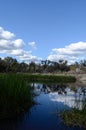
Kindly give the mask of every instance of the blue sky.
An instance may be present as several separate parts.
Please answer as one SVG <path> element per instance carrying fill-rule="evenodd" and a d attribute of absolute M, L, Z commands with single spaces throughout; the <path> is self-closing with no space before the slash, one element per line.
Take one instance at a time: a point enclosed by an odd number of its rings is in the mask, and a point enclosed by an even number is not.
<path fill-rule="evenodd" d="M 85 59 L 86 55 L 86 0 L 0 0 L 0 57 L 4 57 L 9 56 L 16 57 L 18 60 L 27 62 L 34 61 L 38 62 L 42 59 L 47 59 L 55 61 L 58 61 L 59 58 L 61 58 L 69 61 L 69 63 L 72 63 L 81 59 Z"/>

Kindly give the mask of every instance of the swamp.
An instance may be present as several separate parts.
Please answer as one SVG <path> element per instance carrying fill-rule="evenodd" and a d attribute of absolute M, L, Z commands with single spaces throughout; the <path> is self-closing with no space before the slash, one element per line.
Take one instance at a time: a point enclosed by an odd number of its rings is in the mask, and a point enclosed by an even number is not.
<path fill-rule="evenodd" d="M 39 75 L 19 74 L 0 74 L 0 130 L 51 130 L 85 130 L 86 128 L 86 86 L 82 84 L 80 84 L 76 82 L 76 78 L 73 76 L 64 76 L 44 75 Z"/>

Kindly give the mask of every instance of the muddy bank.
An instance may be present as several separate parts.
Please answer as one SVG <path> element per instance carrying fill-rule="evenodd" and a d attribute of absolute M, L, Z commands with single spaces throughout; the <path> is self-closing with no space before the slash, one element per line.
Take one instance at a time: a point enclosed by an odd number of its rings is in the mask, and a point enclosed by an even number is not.
<path fill-rule="evenodd" d="M 77 80 L 82 82 L 86 82 L 86 74 L 76 74 L 76 76 Z"/>

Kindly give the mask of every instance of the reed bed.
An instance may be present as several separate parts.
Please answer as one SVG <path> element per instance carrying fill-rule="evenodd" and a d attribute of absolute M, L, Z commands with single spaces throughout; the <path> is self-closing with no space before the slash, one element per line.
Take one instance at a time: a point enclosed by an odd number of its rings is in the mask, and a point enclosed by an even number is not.
<path fill-rule="evenodd" d="M 33 102 L 33 94 L 31 86 L 18 75 L 14 74 L 0 74 L 0 119 L 5 118 L 7 118 L 15 116 L 19 114 L 24 111 L 33 104 L 34 100 Z"/>
<path fill-rule="evenodd" d="M 62 113 L 62 117 L 65 124 L 69 126 L 72 125 L 73 126 L 77 126 L 86 128 L 86 104 L 82 110 L 77 110 L 79 109 L 74 108 L 71 110 L 66 110 L 63 112 Z"/>
<path fill-rule="evenodd" d="M 76 82 L 76 78 L 74 76 L 70 76 L 58 75 L 49 75 L 35 74 L 24 74 L 22 75 L 25 80 L 27 79 L 28 80 L 32 82 L 43 82 L 48 83 L 46 82 L 55 83 L 69 83 Z"/>

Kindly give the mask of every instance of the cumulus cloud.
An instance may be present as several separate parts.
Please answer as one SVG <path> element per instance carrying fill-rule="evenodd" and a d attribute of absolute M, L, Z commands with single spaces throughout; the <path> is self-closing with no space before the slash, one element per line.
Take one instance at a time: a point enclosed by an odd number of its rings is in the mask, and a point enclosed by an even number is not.
<path fill-rule="evenodd" d="M 11 55 L 20 56 L 24 54 L 24 51 L 22 49 L 19 49 L 15 50 L 11 50 L 10 53 Z"/>
<path fill-rule="evenodd" d="M 22 39 L 15 39 L 15 34 L 14 34 L 9 31 L 5 30 L 1 27 L 0 28 L 0 53 L 2 54 L 6 54 L 12 56 L 16 56 L 16 58 L 17 58 L 22 61 L 22 60 L 26 62 L 31 61 L 37 62 L 41 60 L 41 58 L 36 56 L 32 55 L 32 51 L 28 51 L 24 50 L 24 47 L 27 46 Z M 31 42 L 27 44 L 29 45 L 34 49 L 38 49 L 36 47 L 36 43 L 35 42 Z"/>
<path fill-rule="evenodd" d="M 48 56 L 48 60 L 57 61 L 60 59 L 64 59 L 70 61 L 68 62 L 72 63 L 78 60 L 82 59 L 86 57 L 86 42 L 76 42 L 78 43 L 73 43 L 69 45 L 64 47 L 65 48 L 56 48 L 52 49 L 51 54 Z"/>
<path fill-rule="evenodd" d="M 24 43 L 22 39 L 19 39 L 12 41 L 13 46 L 16 48 L 23 48 L 24 47 Z"/>
<path fill-rule="evenodd" d="M 32 46 L 32 49 L 37 49 L 36 44 L 36 42 L 29 42 L 28 44 L 31 48 Z"/>
<path fill-rule="evenodd" d="M 12 39 L 15 35 L 12 33 L 6 30 L 4 30 L 1 26 L 0 28 L 0 39 L 8 39 L 6 40 Z"/>
<path fill-rule="evenodd" d="M 28 52 L 26 51 L 22 54 L 24 55 L 19 56 L 20 60 L 28 62 L 34 61 L 32 62 L 40 62 L 38 61 L 42 60 L 42 58 L 32 55 L 32 52 L 30 51 Z"/>
<path fill-rule="evenodd" d="M 3 50 L 1 51 L 5 50 L 9 50 L 16 49 L 23 48 L 24 44 L 24 43 L 22 39 L 12 40 L 0 39 L 0 51 Z"/>
<path fill-rule="evenodd" d="M 0 28 L 0 52 L 3 51 L 1 52 L 8 50 L 20 49 L 23 48 L 24 44 L 23 40 L 21 39 L 14 39 L 15 34 L 14 34 L 9 31 L 4 30 L 1 26 Z"/>

